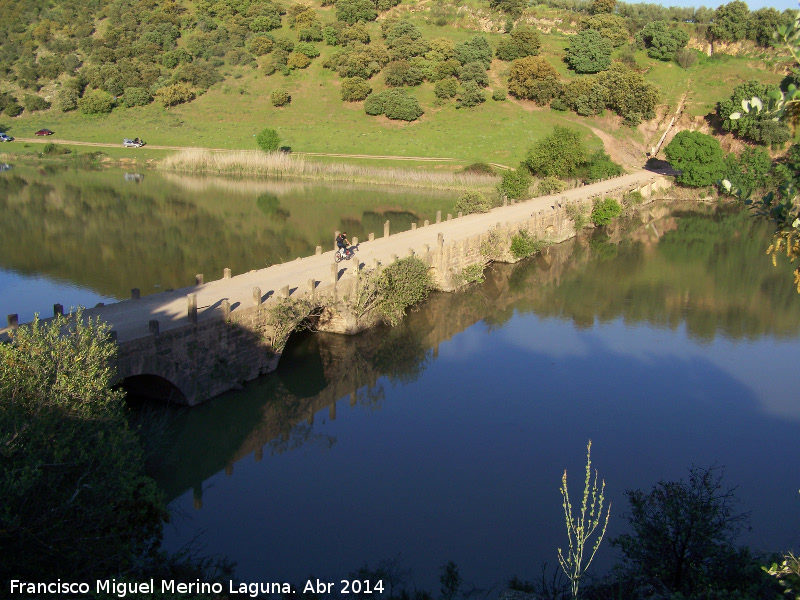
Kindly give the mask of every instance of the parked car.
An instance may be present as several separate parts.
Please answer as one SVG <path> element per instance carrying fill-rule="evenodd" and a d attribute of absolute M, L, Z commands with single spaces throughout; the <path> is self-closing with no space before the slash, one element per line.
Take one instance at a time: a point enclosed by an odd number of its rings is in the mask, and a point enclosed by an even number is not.
<path fill-rule="evenodd" d="M 10 142 L 14 140 L 14 138 L 4 133 L 0 133 L 0 142 Z"/>
<path fill-rule="evenodd" d="M 136 148 L 141 147 L 145 145 L 145 142 L 137 137 L 138 138 L 130 139 L 124 138 L 123 143 L 123 147 Z"/>
<path fill-rule="evenodd" d="M 55 133 L 54 132 L 46 128 L 36 131 L 35 134 L 37 136 L 47 136 L 52 135 Z"/>

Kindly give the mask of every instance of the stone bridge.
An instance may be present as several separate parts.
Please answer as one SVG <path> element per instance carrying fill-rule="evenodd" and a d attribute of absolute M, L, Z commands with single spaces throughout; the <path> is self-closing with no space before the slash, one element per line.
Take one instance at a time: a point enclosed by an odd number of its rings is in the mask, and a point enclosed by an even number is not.
<path fill-rule="evenodd" d="M 550 196 L 500 206 L 485 214 L 437 216 L 436 222 L 415 224 L 410 231 L 392 235 L 388 221 L 380 238 L 371 233 L 367 241 L 350 240 L 357 246 L 355 259 L 337 264 L 333 260 L 333 251 L 318 247 L 315 255 L 234 276 L 226 268 L 222 279 L 205 282 L 203 275 L 198 275 L 195 285 L 140 298 L 136 289 L 129 300 L 85 310 L 84 315 L 98 318 L 110 324 L 118 345 L 117 377 L 131 388 L 159 389 L 165 399 L 194 405 L 275 369 L 289 333 L 273 308 L 302 299 L 306 310 L 322 316 L 315 324 L 318 330 L 352 334 L 375 323 L 358 319 L 350 308 L 362 275 L 407 256 L 417 256 L 427 264 L 438 288 L 451 292 L 464 283 L 463 269 L 486 262 L 480 248 L 492 232 L 506 244 L 498 260 L 514 262 L 507 249 L 511 236 L 523 229 L 540 239 L 556 244 L 576 235 L 569 206 L 585 206 L 588 214 L 594 199 L 611 196 L 620 199 L 627 191 L 640 191 L 646 199 L 671 184 L 667 178 L 644 170 Z M 16 315 L 9 315 L 9 327 L 16 327 Z"/>

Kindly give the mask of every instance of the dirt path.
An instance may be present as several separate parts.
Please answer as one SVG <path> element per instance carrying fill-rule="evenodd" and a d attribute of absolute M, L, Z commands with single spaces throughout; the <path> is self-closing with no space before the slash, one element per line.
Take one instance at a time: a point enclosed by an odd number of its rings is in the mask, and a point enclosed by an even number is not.
<path fill-rule="evenodd" d="M 457 158 L 381 155 L 351 154 L 306 152 L 293 152 L 292 154 L 303 156 L 338 157 L 338 158 L 359 159 L 404 161 L 423 162 L 459 162 Z M 48 137 L 46 138 L 15 138 L 15 141 L 27 143 L 52 143 L 77 146 L 108 148 L 121 148 L 122 144 L 74 141 Z M 249 150 L 242 150 L 219 148 L 210 148 L 156 145 L 147 144 L 147 148 L 159 150 L 172 150 L 177 151 L 194 149 L 215 152 L 236 152 L 241 151 L 245 152 Z M 496 163 L 490 163 L 495 167 L 506 170 L 511 167 Z M 253 153 L 259 150 L 252 150 Z"/>

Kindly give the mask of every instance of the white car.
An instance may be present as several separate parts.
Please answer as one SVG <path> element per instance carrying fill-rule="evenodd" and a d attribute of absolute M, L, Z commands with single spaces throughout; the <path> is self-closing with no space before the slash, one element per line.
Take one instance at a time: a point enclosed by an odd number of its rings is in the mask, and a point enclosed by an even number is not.
<path fill-rule="evenodd" d="M 124 138 L 123 142 L 123 146 L 129 148 L 136 148 L 144 146 L 146 143 L 138 138 L 130 139 Z"/>
<path fill-rule="evenodd" d="M 4 133 L 0 133 L 0 142 L 9 142 L 13 141 L 14 138 Z"/>

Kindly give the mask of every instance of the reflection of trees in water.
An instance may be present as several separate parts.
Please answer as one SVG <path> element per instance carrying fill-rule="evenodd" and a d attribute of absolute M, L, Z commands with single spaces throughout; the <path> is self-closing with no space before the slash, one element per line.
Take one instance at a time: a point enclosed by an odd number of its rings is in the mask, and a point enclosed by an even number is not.
<path fill-rule="evenodd" d="M 324 450 L 330 449 L 336 442 L 336 437 L 317 433 L 313 433 L 313 423 L 301 422 L 293 427 L 287 436 L 281 436 L 270 441 L 266 444 L 272 455 L 281 454 L 298 449 L 305 445 L 314 445 Z"/>
<path fill-rule="evenodd" d="M 677 229 L 667 232 L 656 244 L 649 247 L 625 238 L 615 245 L 593 236 L 586 249 L 590 257 L 585 266 L 569 273 L 558 286 L 536 298 L 530 307 L 538 314 L 571 318 L 579 326 L 591 326 L 596 320 L 607 322 L 621 317 L 630 323 L 644 323 L 673 329 L 685 322 L 689 334 L 697 339 L 710 340 L 720 334 L 736 339 L 773 335 L 794 335 L 800 327 L 800 311 L 791 282 L 782 285 L 779 271 L 773 270 L 763 250 L 770 238 L 769 228 L 750 219 L 746 211 L 732 207 L 721 207 L 710 212 L 690 211 L 678 213 Z"/>
<path fill-rule="evenodd" d="M 40 273 L 71 281 L 110 296 L 127 297 L 132 287 L 139 287 L 144 294 L 151 290 L 181 287 L 190 283 L 194 273 L 204 272 L 209 279 L 229 266 L 234 272 L 243 272 L 265 264 L 270 257 L 284 259 L 298 254 L 298 247 L 310 254 L 312 245 L 291 232 L 280 233 L 259 229 L 244 243 L 237 228 L 206 211 L 194 202 L 172 192 L 158 198 L 141 192 L 141 188 L 115 187 L 104 184 L 79 186 L 69 183 L 59 186 L 17 177 L 0 179 L 3 220 L 15 224 L 15 236 L 1 236 L 0 249 L 4 267 L 27 273 Z M 278 207 L 272 214 L 280 219 L 282 212 Z"/>
<path fill-rule="evenodd" d="M 289 218 L 290 213 L 280 207 L 279 199 L 274 194 L 261 194 L 256 200 L 256 205 L 261 212 L 272 219 L 278 222 L 284 222 Z"/>

